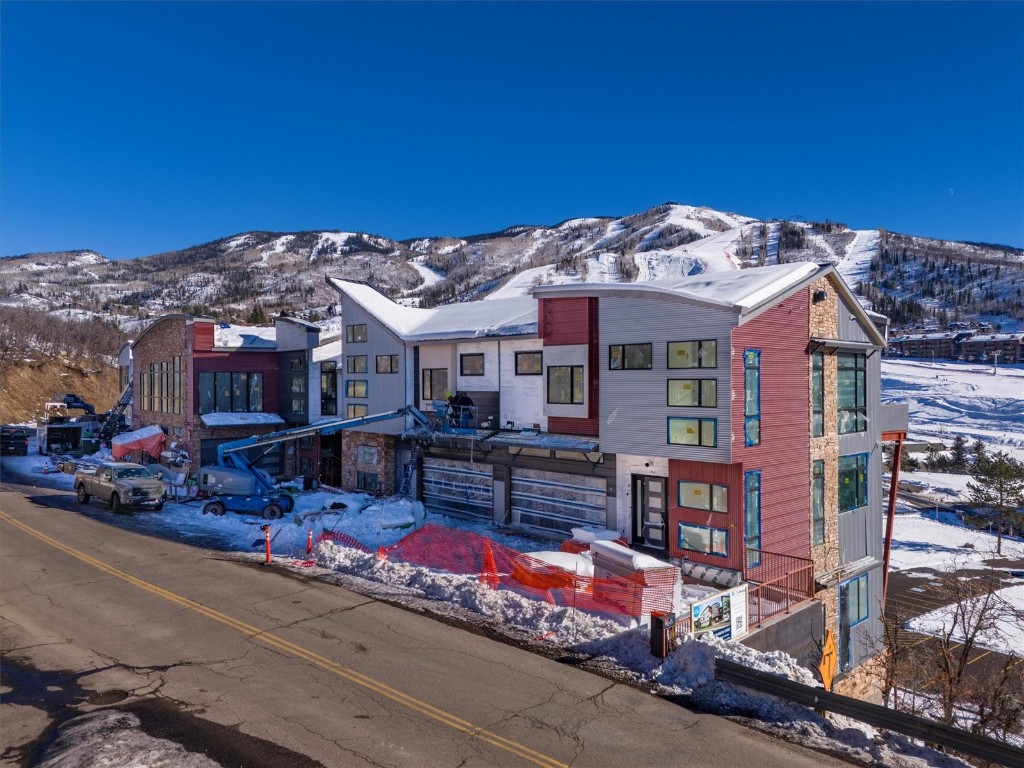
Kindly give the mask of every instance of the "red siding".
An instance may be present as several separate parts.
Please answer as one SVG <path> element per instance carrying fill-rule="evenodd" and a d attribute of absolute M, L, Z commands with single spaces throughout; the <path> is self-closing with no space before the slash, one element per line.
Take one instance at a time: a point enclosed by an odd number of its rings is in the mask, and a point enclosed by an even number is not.
<path fill-rule="evenodd" d="M 539 334 L 543 339 L 544 345 L 570 345 L 587 344 L 589 340 L 590 303 L 597 300 L 586 297 L 578 298 L 545 298 L 539 299 L 538 315 L 540 320 Z"/>
<path fill-rule="evenodd" d="M 809 336 L 809 291 L 798 292 L 749 323 L 734 330 L 732 367 L 735 395 L 732 402 L 733 458 L 746 471 L 761 470 L 761 548 L 767 551 L 810 558 L 810 467 L 809 358 L 807 351 Z M 744 400 L 743 353 L 745 349 L 760 349 L 761 445 L 746 447 L 744 437 Z M 743 497 L 742 480 L 737 495 L 730 486 L 730 502 Z"/>
<path fill-rule="evenodd" d="M 202 352 L 212 350 L 214 345 L 214 327 L 212 323 L 206 322 L 193 322 L 194 341 L 193 348 L 194 352 Z"/>
<path fill-rule="evenodd" d="M 278 409 L 278 356 L 274 350 L 264 352 L 201 352 L 193 356 L 192 401 L 197 411 L 199 406 L 198 380 L 200 372 L 259 372 L 264 374 L 263 385 L 263 403 L 264 411 L 276 413 Z"/>
<path fill-rule="evenodd" d="M 683 557 L 691 561 L 738 570 L 742 568 L 743 516 L 743 467 L 737 464 L 731 465 L 681 460 L 669 460 L 669 502 L 668 506 L 669 528 L 669 552 L 672 557 Z M 682 508 L 678 506 L 678 483 L 682 480 L 693 482 L 723 484 L 728 487 L 728 514 Z M 678 526 L 680 522 L 728 530 L 728 557 L 724 558 L 679 549 Z"/>
<path fill-rule="evenodd" d="M 548 432 L 556 434 L 576 435 L 583 436 L 591 436 L 595 437 L 599 436 L 599 424 L 597 418 L 587 418 L 553 417 L 548 417 Z"/>

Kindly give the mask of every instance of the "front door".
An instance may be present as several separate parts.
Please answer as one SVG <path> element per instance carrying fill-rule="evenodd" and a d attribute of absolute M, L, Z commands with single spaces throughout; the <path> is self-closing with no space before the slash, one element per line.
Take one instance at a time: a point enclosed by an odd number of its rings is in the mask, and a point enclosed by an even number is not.
<path fill-rule="evenodd" d="M 666 498 L 667 478 L 635 475 L 632 478 L 633 510 L 634 525 L 633 540 L 635 544 L 662 550 L 668 549 L 667 529 L 667 502 Z"/>

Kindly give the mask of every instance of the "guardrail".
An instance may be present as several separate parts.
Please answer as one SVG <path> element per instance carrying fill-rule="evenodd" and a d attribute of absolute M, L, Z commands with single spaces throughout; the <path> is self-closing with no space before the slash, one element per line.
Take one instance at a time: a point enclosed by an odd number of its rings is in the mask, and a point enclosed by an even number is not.
<path fill-rule="evenodd" d="M 986 761 L 1012 767 L 1024 766 L 1024 750 L 987 736 L 971 733 L 954 727 L 860 700 L 804 685 L 769 673 L 758 671 L 724 659 L 716 659 L 716 678 L 721 681 L 744 686 L 813 708 L 847 716 L 875 727 L 892 731 Z"/>

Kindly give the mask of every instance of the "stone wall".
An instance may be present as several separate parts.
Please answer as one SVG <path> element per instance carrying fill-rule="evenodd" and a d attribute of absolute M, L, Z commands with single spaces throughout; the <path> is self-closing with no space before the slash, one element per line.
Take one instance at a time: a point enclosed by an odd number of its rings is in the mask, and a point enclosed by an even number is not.
<path fill-rule="evenodd" d="M 833 686 L 833 692 L 843 695 L 877 704 L 883 704 L 882 682 L 884 678 L 882 667 L 882 659 L 879 654 L 863 661 L 849 673 L 842 677 L 835 680 Z"/>
<path fill-rule="evenodd" d="M 395 436 L 348 430 L 342 433 L 342 446 L 341 467 L 342 487 L 347 490 L 357 490 L 358 472 L 377 474 L 380 492 L 384 496 L 394 495 L 396 489 L 396 465 Z M 376 450 L 376 463 L 360 462 L 360 452 L 360 446 Z"/>
<path fill-rule="evenodd" d="M 184 317 L 170 316 L 159 320 L 148 328 L 132 346 L 133 391 L 131 408 L 133 429 L 156 424 L 164 428 L 168 435 L 166 445 L 175 442 L 189 450 L 192 456 L 190 406 L 190 359 L 187 341 L 189 328 Z M 167 411 L 161 410 L 159 403 L 153 403 L 154 409 L 146 408 L 139 376 L 149 374 L 151 364 L 155 364 L 158 371 L 161 363 L 167 364 L 169 385 L 173 377 L 173 360 L 176 356 L 181 358 L 181 396 L 179 407 L 175 408 L 172 397 L 168 396 Z"/>

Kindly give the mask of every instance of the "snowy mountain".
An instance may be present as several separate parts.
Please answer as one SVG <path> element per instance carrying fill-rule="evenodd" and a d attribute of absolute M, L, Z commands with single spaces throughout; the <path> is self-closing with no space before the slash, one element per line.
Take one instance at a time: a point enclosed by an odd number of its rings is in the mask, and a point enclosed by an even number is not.
<path fill-rule="evenodd" d="M 51 309 L 77 309 L 127 320 L 175 311 L 200 312 L 256 321 L 276 312 L 323 308 L 336 298 L 324 282 L 325 275 L 368 281 L 396 300 L 426 306 L 487 296 L 502 297 L 525 294 L 535 284 L 588 281 L 627 282 L 793 261 L 829 261 L 881 311 L 896 311 L 898 322 L 950 321 L 981 316 L 1011 329 L 1023 325 L 1024 251 L 1004 247 L 940 241 L 874 230 L 852 230 L 834 222 L 767 221 L 701 207 L 668 203 L 631 216 L 571 219 L 553 226 L 518 225 L 493 233 L 462 237 L 427 237 L 401 241 L 359 232 L 249 232 L 177 251 L 113 262 L 90 250 L 0 258 L 0 304 Z"/>

